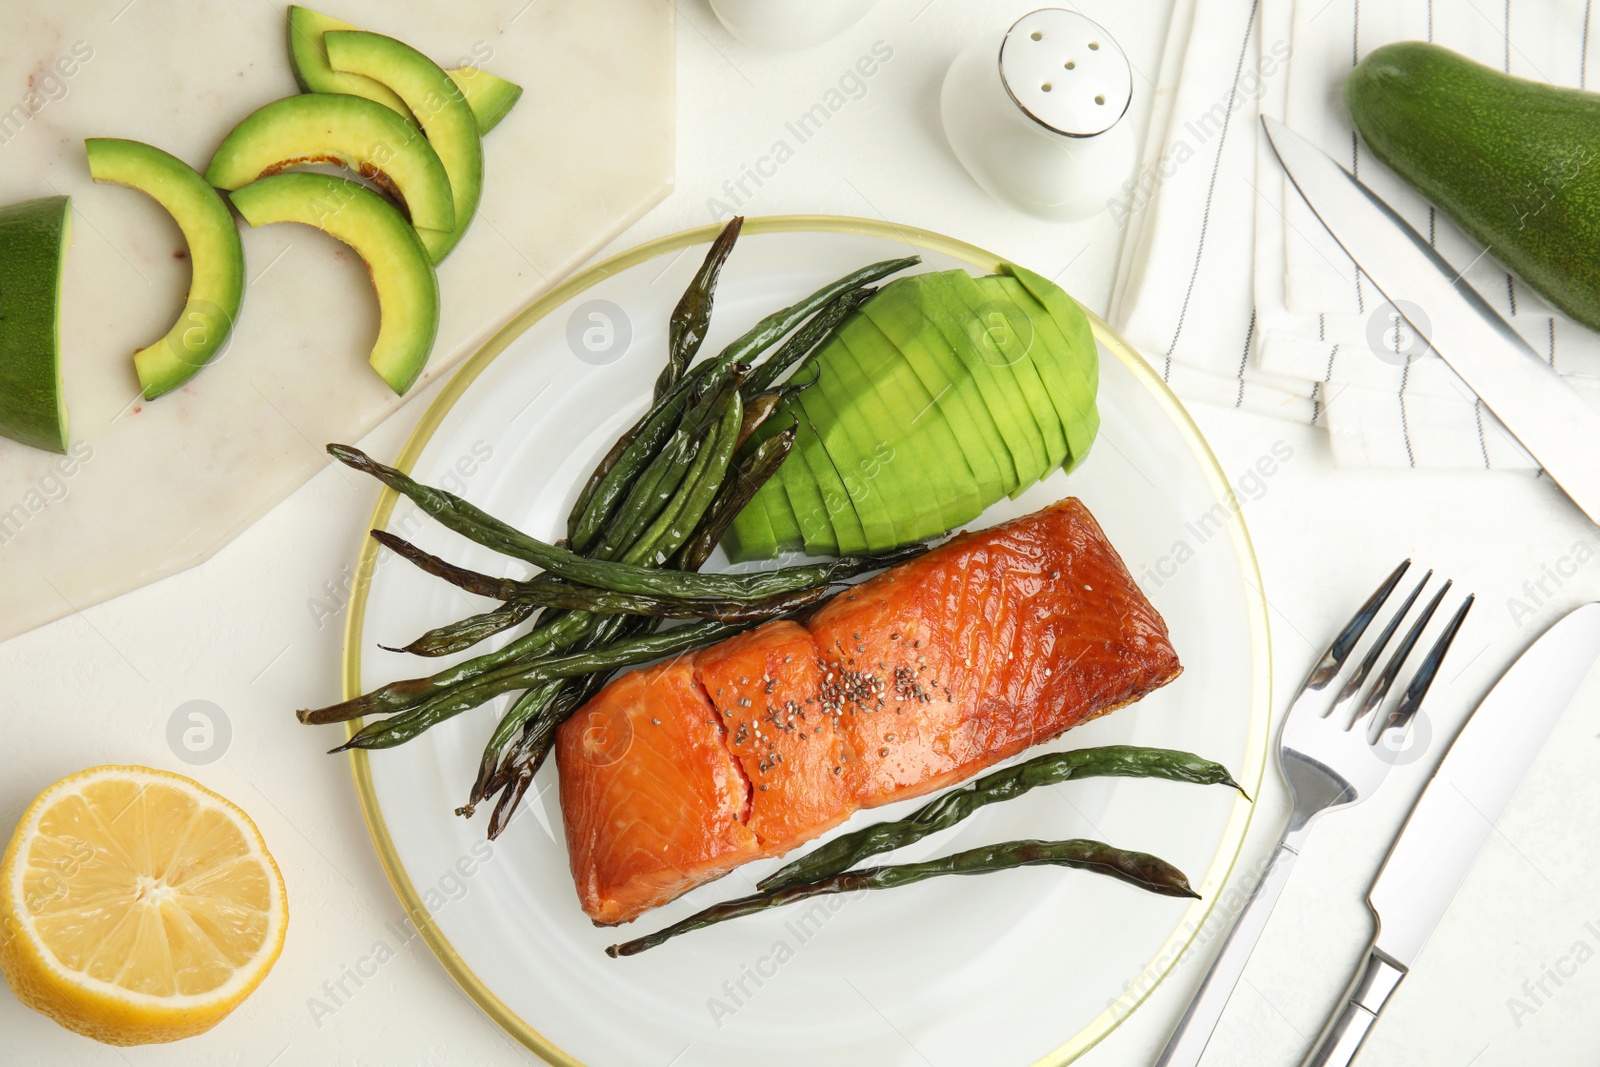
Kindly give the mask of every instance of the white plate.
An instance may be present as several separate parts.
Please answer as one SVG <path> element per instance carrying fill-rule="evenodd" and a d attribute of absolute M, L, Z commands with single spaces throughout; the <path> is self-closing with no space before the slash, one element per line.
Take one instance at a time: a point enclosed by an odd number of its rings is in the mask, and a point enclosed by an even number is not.
<path fill-rule="evenodd" d="M 906 852 L 909 859 L 1015 837 L 1091 837 L 1161 855 L 1187 872 L 1204 899 L 1195 903 L 1151 895 L 1101 876 L 1050 868 L 955 879 L 765 914 L 693 934 L 639 957 L 614 961 L 602 949 L 743 891 L 778 861 L 752 865 L 619 929 L 595 929 L 579 909 L 567 864 L 552 765 L 542 770 L 525 811 L 492 846 L 484 841 L 487 812 L 470 821 L 457 817 L 499 704 L 458 717 L 397 750 L 352 757 L 365 814 L 388 874 L 437 955 L 471 997 L 508 1031 L 551 1062 L 609 1067 L 771 1064 L 956 1065 L 1067 1063 L 1110 1031 L 1170 969 L 1203 920 L 1238 851 L 1251 806 L 1224 788 L 1114 779 L 1069 783 L 987 810 Z M 984 523 L 1028 512 L 1069 493 L 1084 499 L 1166 620 L 1186 671 L 1178 681 L 1136 705 L 1073 731 L 1053 747 L 1129 742 L 1191 750 L 1225 763 L 1254 795 L 1264 763 L 1270 693 L 1266 620 L 1253 553 L 1228 484 L 1183 408 L 1142 360 L 1100 322 L 1102 431 L 1088 462 L 990 510 Z M 644 405 L 662 359 L 667 318 L 715 231 L 708 228 L 657 240 L 582 273 L 530 307 L 470 361 L 424 419 L 399 461 L 426 483 L 450 487 L 495 514 L 541 537 L 556 537 L 582 477 Z M 867 262 L 918 251 L 930 269 L 994 270 L 998 258 L 948 238 L 867 220 L 793 217 L 750 221 L 721 279 L 707 351 L 713 351 L 765 314 Z M 367 546 L 346 643 L 348 694 L 441 665 L 375 651 L 487 606 Z M 373 521 L 467 566 L 504 572 L 507 562 L 438 527 L 385 491 Z M 611 363 L 588 350 L 608 341 L 632 335 Z M 908 810 L 902 805 L 858 815 L 850 827 Z"/>

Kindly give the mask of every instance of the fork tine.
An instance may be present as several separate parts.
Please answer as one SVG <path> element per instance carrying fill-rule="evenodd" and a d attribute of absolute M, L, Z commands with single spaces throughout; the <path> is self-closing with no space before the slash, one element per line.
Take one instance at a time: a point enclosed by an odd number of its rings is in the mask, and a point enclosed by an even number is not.
<path fill-rule="evenodd" d="M 1384 701 L 1395 678 L 1446 594 L 1453 584 L 1451 580 L 1446 580 L 1415 621 L 1382 670 L 1358 708 L 1350 724 L 1352 729 Z"/>
<path fill-rule="evenodd" d="M 1385 729 L 1397 729 L 1403 734 L 1408 728 L 1440 668 L 1443 660 L 1475 600 L 1475 596 L 1469 594 L 1428 652 L 1421 666 L 1386 721 L 1380 724 L 1376 718 L 1369 739 L 1375 743 Z"/>
<path fill-rule="evenodd" d="M 1359 609 L 1332 643 L 1303 686 L 1303 690 L 1320 691 L 1332 681 L 1355 646 L 1412 563 L 1409 558 L 1402 561 Z"/>
<path fill-rule="evenodd" d="M 1430 568 L 1391 618 L 1340 691 L 1333 704 L 1326 714 L 1331 715 L 1343 711 L 1357 694 L 1369 675 L 1376 662 L 1433 575 L 1434 571 Z"/>

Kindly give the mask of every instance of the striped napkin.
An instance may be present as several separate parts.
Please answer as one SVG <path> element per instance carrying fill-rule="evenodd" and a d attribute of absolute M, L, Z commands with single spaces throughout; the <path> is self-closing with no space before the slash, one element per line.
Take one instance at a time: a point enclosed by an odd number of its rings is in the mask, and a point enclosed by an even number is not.
<path fill-rule="evenodd" d="M 1351 168 L 1420 232 L 1576 387 L 1600 408 L 1600 337 L 1558 314 L 1375 160 L 1355 136 L 1342 104 L 1342 80 L 1365 53 L 1393 40 L 1429 39 L 1517 75 L 1586 88 L 1589 78 L 1590 0 L 1179 0 L 1163 61 L 1143 169 L 1113 211 L 1128 222 L 1111 317 L 1186 399 L 1225 404 L 1322 426 L 1330 432 L 1335 460 L 1344 465 L 1533 469 L 1534 463 L 1441 359 L 1421 344 L 1322 227 L 1286 180 L 1261 133 L 1257 115 L 1273 114 Z"/>

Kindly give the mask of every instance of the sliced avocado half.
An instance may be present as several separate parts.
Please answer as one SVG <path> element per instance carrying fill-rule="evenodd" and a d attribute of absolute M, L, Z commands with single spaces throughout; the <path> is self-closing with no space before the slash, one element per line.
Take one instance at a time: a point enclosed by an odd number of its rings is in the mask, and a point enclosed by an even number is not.
<path fill-rule="evenodd" d="M 291 5 L 287 10 L 286 24 L 288 52 L 292 74 L 301 91 L 359 96 L 393 109 L 410 121 L 413 117 L 405 102 L 384 83 L 363 75 L 335 70 L 330 63 L 324 41 L 324 34 L 329 31 L 357 30 L 352 24 L 303 7 Z"/>
<path fill-rule="evenodd" d="M 318 173 L 285 173 L 262 178 L 233 191 L 230 198 L 241 215 L 252 227 L 281 222 L 296 222 L 316 227 L 350 246 L 362 258 L 372 278 L 380 306 L 380 328 L 369 358 L 372 366 L 397 394 L 405 394 L 421 374 L 432 348 L 439 324 L 439 292 L 435 273 L 417 233 L 390 203 L 356 182 Z"/>
<path fill-rule="evenodd" d="M 229 191 L 299 164 L 336 163 L 377 182 L 402 200 L 417 228 L 453 230 L 455 217 L 450 181 L 440 158 L 418 128 L 391 109 L 359 96 L 316 93 L 284 98 L 265 105 L 239 123 L 226 137 L 208 165 L 205 178 L 213 185 Z"/>
<path fill-rule="evenodd" d="M 62 267 L 70 238 L 70 199 L 64 195 L 37 199 L 0 208 L 0 434 L 29 446 L 63 454 L 67 449 L 67 416 L 62 389 L 59 354 L 59 322 Z"/>
<path fill-rule="evenodd" d="M 486 134 L 501 122 L 519 100 L 523 90 L 522 86 L 471 66 L 446 69 L 447 74 L 459 87 L 474 115 L 480 135 Z"/>
<path fill-rule="evenodd" d="M 199 173 L 169 153 L 138 141 L 110 138 L 90 138 L 85 143 L 90 173 L 96 181 L 125 185 L 150 195 L 171 215 L 181 229 L 187 245 L 192 277 L 186 302 L 175 323 L 162 339 L 134 353 L 133 362 L 146 399 L 152 400 L 183 385 L 224 348 L 241 310 L 245 279 L 242 244 L 231 211 L 216 190 Z"/>
<path fill-rule="evenodd" d="M 447 230 L 424 228 L 419 233 L 434 263 L 438 264 L 461 239 L 477 210 L 483 183 L 483 151 L 476 120 L 455 80 L 423 53 L 393 38 L 362 31 L 333 30 L 323 35 L 328 59 L 336 71 L 362 74 L 394 90 L 404 101 L 443 164 L 451 189 L 455 225 Z"/>

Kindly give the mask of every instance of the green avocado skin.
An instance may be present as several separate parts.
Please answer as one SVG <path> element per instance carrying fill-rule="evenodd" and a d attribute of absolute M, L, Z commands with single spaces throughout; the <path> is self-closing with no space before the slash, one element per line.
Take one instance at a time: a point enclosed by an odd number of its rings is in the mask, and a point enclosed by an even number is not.
<path fill-rule="evenodd" d="M 1415 41 L 1390 44 L 1373 51 L 1352 70 L 1345 83 L 1345 100 L 1354 125 L 1374 155 L 1440 209 L 1551 304 L 1590 329 L 1600 329 L 1600 95 L 1516 78 L 1435 45 Z"/>

